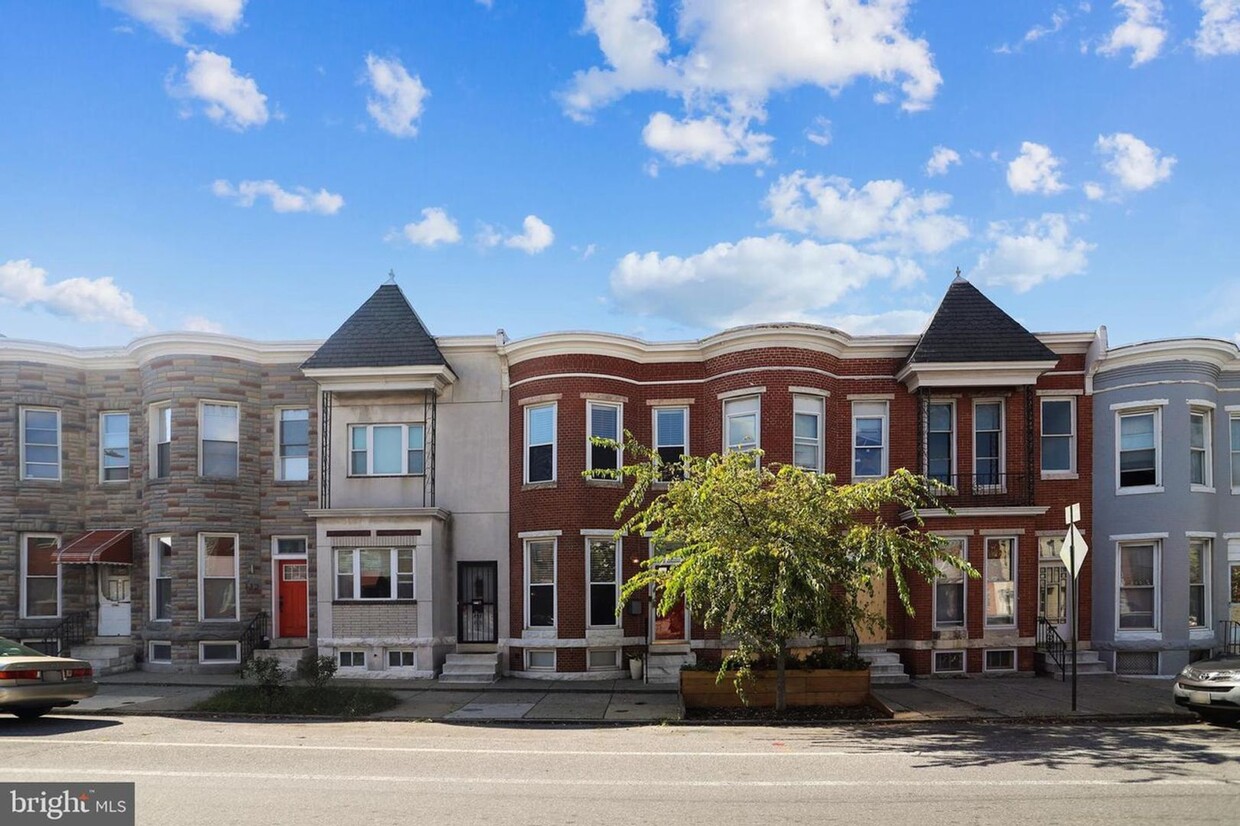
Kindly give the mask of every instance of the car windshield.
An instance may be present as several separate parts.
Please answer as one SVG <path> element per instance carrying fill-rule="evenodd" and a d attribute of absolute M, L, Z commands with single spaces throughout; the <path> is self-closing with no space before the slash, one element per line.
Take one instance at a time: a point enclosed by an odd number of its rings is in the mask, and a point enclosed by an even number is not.
<path fill-rule="evenodd" d="M 47 655 L 42 652 L 33 649 L 6 638 L 0 637 L 0 657 L 42 657 Z"/>

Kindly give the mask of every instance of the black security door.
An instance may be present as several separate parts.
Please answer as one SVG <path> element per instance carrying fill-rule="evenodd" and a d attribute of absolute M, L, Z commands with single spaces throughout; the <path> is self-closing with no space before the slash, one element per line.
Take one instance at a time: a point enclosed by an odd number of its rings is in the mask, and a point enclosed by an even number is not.
<path fill-rule="evenodd" d="M 458 643 L 464 644 L 479 643 L 497 643 L 496 601 L 497 597 L 497 562 L 459 562 L 458 567 Z"/>

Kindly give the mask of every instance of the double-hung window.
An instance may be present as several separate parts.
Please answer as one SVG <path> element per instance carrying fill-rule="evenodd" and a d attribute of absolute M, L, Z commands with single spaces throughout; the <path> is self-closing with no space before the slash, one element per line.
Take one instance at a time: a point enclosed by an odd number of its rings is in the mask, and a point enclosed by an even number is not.
<path fill-rule="evenodd" d="M 172 588 L 173 584 L 172 567 L 172 536 L 168 535 L 152 536 L 150 561 L 151 581 L 151 619 L 161 621 L 170 620 L 172 616 Z"/>
<path fill-rule="evenodd" d="M 548 482 L 556 481 L 556 430 L 557 408 L 556 403 L 526 406 L 524 415 L 525 431 L 525 483 Z"/>
<path fill-rule="evenodd" d="M 1118 559 L 1119 575 L 1118 580 L 1118 630 L 1157 630 L 1157 574 L 1160 543 L 1156 541 L 1120 543 Z"/>
<path fill-rule="evenodd" d="M 61 477 L 61 415 L 58 409 L 32 408 L 23 407 L 20 411 L 22 479 L 59 481 Z"/>
<path fill-rule="evenodd" d="M 619 593 L 619 549 L 616 541 L 609 538 L 596 538 L 586 537 L 589 571 L 589 627 L 614 627 L 620 623 L 616 613 Z"/>
<path fill-rule="evenodd" d="M 335 550 L 336 576 L 336 599 L 369 601 L 376 600 L 410 600 L 415 598 L 415 549 L 408 547 L 390 548 L 347 548 Z"/>
<path fill-rule="evenodd" d="M 234 534 L 204 534 L 199 534 L 199 576 L 200 616 L 202 620 L 227 620 L 236 621 L 240 619 L 238 596 L 239 588 L 239 567 L 238 536 Z"/>
<path fill-rule="evenodd" d="M 235 403 L 203 402 L 200 407 L 199 423 L 200 437 L 200 472 L 202 476 L 216 478 L 234 478 L 238 477 L 239 407 Z"/>
<path fill-rule="evenodd" d="M 23 535 L 21 569 L 22 578 L 21 617 L 31 619 L 60 617 L 61 609 L 61 589 L 60 568 L 56 560 L 59 541 L 55 535 Z"/>
<path fill-rule="evenodd" d="M 689 409 L 685 407 L 659 407 L 654 409 L 654 448 L 664 469 L 662 475 L 664 481 L 669 481 L 676 476 L 681 457 L 688 454 L 688 425 Z"/>
<path fill-rule="evenodd" d="M 1230 463 L 1231 485 L 1233 491 L 1240 492 L 1240 412 L 1232 412 L 1229 417 L 1230 447 Z"/>
<path fill-rule="evenodd" d="M 802 395 L 793 395 L 793 459 L 796 466 L 810 471 L 823 472 L 824 468 L 823 446 L 824 442 L 824 401 L 822 397 Z"/>
<path fill-rule="evenodd" d="M 1016 591 L 1016 540 L 1012 538 L 986 537 L 985 542 L 986 555 L 984 576 L 985 580 L 985 625 L 990 626 L 1015 626 L 1017 592 Z"/>
<path fill-rule="evenodd" d="M 172 408 L 170 402 L 150 407 L 151 423 L 151 434 L 153 445 L 151 453 L 151 473 L 153 478 L 166 478 L 170 475 L 171 461 Z"/>
<path fill-rule="evenodd" d="M 350 425 L 350 476 L 383 476 L 420 475 L 425 473 L 425 424 Z"/>
<path fill-rule="evenodd" d="M 867 402 L 855 401 L 853 405 L 853 479 L 882 477 L 887 474 L 888 405 L 886 401 Z"/>
<path fill-rule="evenodd" d="M 593 438 L 603 438 L 619 443 L 622 431 L 622 405 L 588 401 L 587 405 L 588 437 Z M 621 451 L 616 448 L 603 446 L 588 442 L 587 447 L 588 469 L 618 469 L 621 463 Z"/>
<path fill-rule="evenodd" d="M 1188 624 L 1190 628 L 1208 629 L 1210 621 L 1210 589 L 1209 591 L 1212 540 L 1205 538 L 1197 538 L 1189 540 L 1188 555 Z"/>
<path fill-rule="evenodd" d="M 761 448 L 760 429 L 760 397 L 755 396 L 724 400 L 723 407 L 725 446 L 725 453 L 755 451 Z"/>
<path fill-rule="evenodd" d="M 1160 409 L 1118 413 L 1119 442 L 1118 447 L 1118 489 L 1152 488 L 1159 485 L 1161 480 L 1159 451 Z"/>
<path fill-rule="evenodd" d="M 1003 484 L 1003 403 L 998 401 L 992 402 L 977 402 L 974 406 L 974 460 L 975 488 L 992 490 L 1000 488 Z"/>
<path fill-rule="evenodd" d="M 1075 427 L 1075 402 L 1073 398 L 1044 398 L 1041 403 L 1041 470 L 1043 474 L 1070 474 L 1076 472 Z"/>
<path fill-rule="evenodd" d="M 1190 485 L 1196 488 L 1213 488 L 1213 473 L 1211 457 L 1212 449 L 1212 415 L 1209 409 L 1193 407 L 1190 411 L 1189 453 L 1190 463 Z"/>
<path fill-rule="evenodd" d="M 926 476 L 943 484 L 954 485 L 955 445 L 954 427 L 955 417 L 955 407 L 953 402 L 930 402 L 927 407 L 926 468 Z"/>
<path fill-rule="evenodd" d="M 550 628 L 555 626 L 556 614 L 555 575 L 557 542 L 553 539 L 526 540 L 525 547 L 525 568 L 527 581 L 526 596 L 526 626 L 530 628 Z"/>
<path fill-rule="evenodd" d="M 956 629 L 965 627 L 966 579 L 962 569 L 951 560 L 939 560 L 936 564 L 939 572 L 934 584 L 934 624 L 936 629 Z M 949 542 L 949 551 L 958 559 L 963 561 L 966 557 L 966 540 L 954 539 Z"/>
<path fill-rule="evenodd" d="M 128 413 L 120 412 L 106 412 L 100 414 L 100 477 L 103 482 L 128 480 L 130 473 L 130 418 Z"/>
<path fill-rule="evenodd" d="M 309 477 L 309 410 L 305 408 L 291 408 L 278 410 L 278 447 L 277 478 L 282 481 L 306 481 Z"/>

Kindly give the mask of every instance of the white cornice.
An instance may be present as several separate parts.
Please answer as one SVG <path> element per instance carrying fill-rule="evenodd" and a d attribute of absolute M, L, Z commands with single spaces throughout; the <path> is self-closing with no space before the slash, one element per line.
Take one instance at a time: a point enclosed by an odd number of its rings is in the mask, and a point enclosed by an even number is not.
<path fill-rule="evenodd" d="M 994 361 L 972 362 L 916 362 L 908 364 L 897 373 L 896 379 L 906 383 L 911 392 L 923 387 L 1021 386 L 1035 384 L 1039 376 L 1055 367 L 1057 361 L 1047 360 L 1043 361 Z"/>
<path fill-rule="evenodd" d="M 1221 370 L 1240 371 L 1240 351 L 1234 343 L 1225 340 L 1205 338 L 1180 338 L 1149 341 L 1109 349 L 1098 364 L 1098 372 L 1105 372 L 1119 368 L 1177 361 L 1193 361 L 1205 363 Z"/>
<path fill-rule="evenodd" d="M 1096 332 L 1042 332 L 1033 334 L 1044 344 L 1059 355 L 1074 354 L 1085 354 L 1098 336 Z"/>
<path fill-rule="evenodd" d="M 136 339 L 122 347 L 75 347 L 45 342 L 17 339 L 0 339 L 0 361 L 24 361 L 80 369 L 135 369 L 154 359 L 179 356 L 215 356 L 262 364 L 299 364 L 311 355 L 321 343 L 317 341 L 280 341 L 266 342 L 212 333 L 162 333 Z"/>
<path fill-rule="evenodd" d="M 360 392 L 406 390 L 431 390 L 438 394 L 458 379 L 456 375 L 447 364 L 441 365 L 400 366 L 392 367 L 318 368 L 302 369 L 305 375 L 318 383 L 323 390 L 338 392 Z"/>

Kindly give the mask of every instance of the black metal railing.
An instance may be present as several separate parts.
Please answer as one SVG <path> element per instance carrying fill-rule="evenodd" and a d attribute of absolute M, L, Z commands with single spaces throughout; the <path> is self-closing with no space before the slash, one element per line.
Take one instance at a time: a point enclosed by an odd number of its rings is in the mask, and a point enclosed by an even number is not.
<path fill-rule="evenodd" d="M 65 656 L 72 645 L 84 643 L 88 639 L 90 615 L 88 611 L 75 611 L 64 614 L 59 623 L 49 629 L 43 630 L 41 641 L 45 650 L 52 652 L 57 656 Z"/>
<path fill-rule="evenodd" d="M 1053 624 L 1044 617 L 1038 617 L 1036 635 L 1036 649 L 1045 656 L 1047 663 L 1053 662 L 1060 670 L 1062 679 L 1066 681 L 1067 643 L 1059 633 Z"/>
<path fill-rule="evenodd" d="M 940 474 L 928 474 L 931 479 L 939 484 L 938 498 L 945 504 L 954 508 L 971 507 L 1020 506 L 1033 505 L 1033 496 L 1029 488 L 1030 474 L 1016 473 Z"/>
<path fill-rule="evenodd" d="M 1240 622 L 1229 620 L 1223 620 L 1219 622 L 1220 628 L 1220 635 L 1221 653 L 1227 655 L 1240 656 Z"/>
<path fill-rule="evenodd" d="M 244 667 L 257 650 L 264 650 L 270 647 L 269 627 L 270 623 L 270 616 L 264 611 L 260 611 L 255 616 L 242 634 L 240 640 L 240 667 Z"/>

